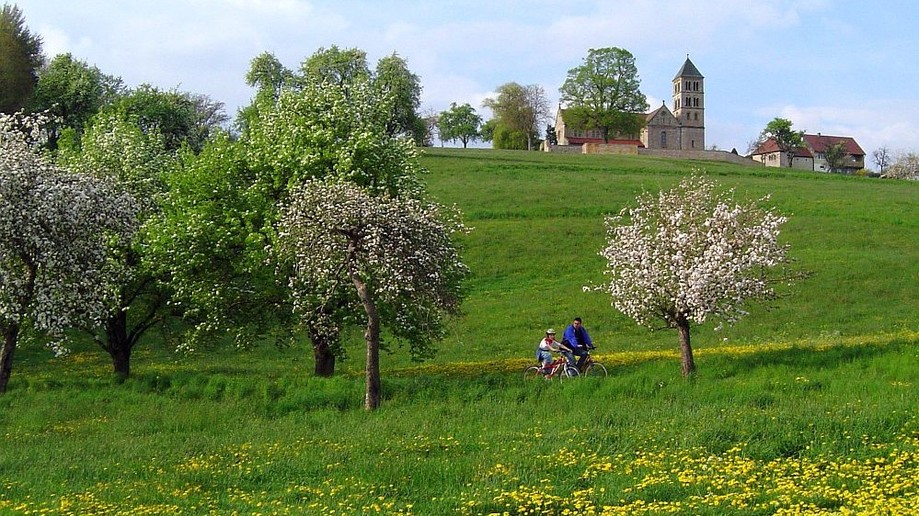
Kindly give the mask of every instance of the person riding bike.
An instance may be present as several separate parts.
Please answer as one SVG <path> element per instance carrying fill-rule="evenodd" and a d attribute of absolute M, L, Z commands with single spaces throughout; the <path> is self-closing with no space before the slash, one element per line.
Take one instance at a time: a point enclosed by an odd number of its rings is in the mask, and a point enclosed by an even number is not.
<path fill-rule="evenodd" d="M 570 348 L 562 343 L 555 340 L 556 332 L 551 328 L 546 330 L 546 336 L 539 342 L 536 352 L 537 361 L 542 365 L 543 370 L 546 370 L 553 361 L 551 352 L 559 352 L 566 358 L 569 364 L 573 366 L 575 362 L 574 357 Z"/>
<path fill-rule="evenodd" d="M 580 372 L 583 370 L 583 366 L 589 354 L 589 350 L 595 347 L 586 329 L 582 326 L 582 321 L 580 317 L 575 317 L 572 322 L 566 329 L 563 335 L 562 344 L 571 349 L 573 354 L 578 357 L 576 366 Z"/>

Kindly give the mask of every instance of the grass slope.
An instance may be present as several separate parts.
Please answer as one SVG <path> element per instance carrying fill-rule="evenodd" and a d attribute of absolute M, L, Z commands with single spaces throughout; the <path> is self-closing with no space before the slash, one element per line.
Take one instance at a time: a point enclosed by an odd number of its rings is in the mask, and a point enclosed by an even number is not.
<path fill-rule="evenodd" d="M 919 184 L 860 179 L 779 170 L 625 157 L 543 155 L 535 153 L 434 149 L 425 154 L 430 192 L 443 202 L 458 204 L 476 231 L 462 241 L 472 271 L 464 317 L 455 320 L 436 360 L 412 365 L 396 343 L 384 360 L 384 407 L 373 414 L 360 410 L 362 389 L 359 331 L 350 339 L 351 357 L 333 380 L 315 380 L 307 346 L 236 353 L 222 349 L 191 357 L 175 357 L 160 345 L 147 343 L 134 359 L 133 377 L 123 384 L 112 383 L 106 358 L 92 347 L 78 346 L 70 358 L 53 359 L 43 350 L 25 346 L 17 356 L 10 392 L 0 398 L 0 513 L 115 514 L 418 514 L 561 513 L 635 514 L 915 513 L 919 500 L 919 431 L 915 394 L 919 379 L 919 302 L 916 297 L 919 231 Z M 582 293 L 581 285 L 602 279 L 603 216 L 631 203 L 638 192 L 668 187 L 700 164 L 744 198 L 773 194 L 772 201 L 792 218 L 784 235 L 801 267 L 816 273 L 771 307 L 753 307 L 751 316 L 717 334 L 705 325 L 693 331 L 699 374 L 691 380 L 680 378 L 674 333 L 645 331 L 613 311 L 602 296 Z M 608 379 L 525 385 L 519 376 L 545 326 L 561 326 L 580 314 L 601 346 L 599 357 L 612 367 Z"/>

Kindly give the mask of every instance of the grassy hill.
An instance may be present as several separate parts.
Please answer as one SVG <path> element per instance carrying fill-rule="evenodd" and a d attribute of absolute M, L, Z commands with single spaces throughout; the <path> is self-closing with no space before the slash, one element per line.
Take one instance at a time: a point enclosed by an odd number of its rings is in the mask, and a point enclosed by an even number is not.
<path fill-rule="evenodd" d="M 919 375 L 919 183 L 844 177 L 803 172 L 633 157 L 569 156 L 479 150 L 431 149 L 424 154 L 429 191 L 443 203 L 457 203 L 475 231 L 461 241 L 472 274 L 463 316 L 453 322 L 436 360 L 413 365 L 396 342 L 383 358 L 384 406 L 374 414 L 362 411 L 361 344 L 358 330 L 349 337 L 350 356 L 333 380 L 314 380 L 308 346 L 235 352 L 221 349 L 188 357 L 175 356 L 160 343 L 145 343 L 133 362 L 133 377 L 123 384 L 113 383 L 105 355 L 86 345 L 61 360 L 36 347 L 23 347 L 17 356 L 9 392 L 0 398 L 0 513 L 115 514 L 501 514 L 596 514 L 673 513 L 686 514 L 865 513 L 915 514 L 919 494 L 919 420 L 916 416 Z M 603 216 L 632 203 L 637 193 L 669 187 L 698 166 L 746 199 L 771 195 L 771 202 L 791 218 L 783 234 L 799 267 L 815 273 L 770 306 L 754 306 L 749 317 L 717 333 L 707 324 L 692 331 L 699 373 L 691 380 L 680 378 L 675 335 L 669 331 L 648 332 L 613 310 L 603 295 L 583 293 L 581 286 L 602 280 Z M 579 314 L 600 346 L 599 357 L 610 366 L 610 378 L 524 384 L 519 374 L 546 326 L 561 327 Z"/>
<path fill-rule="evenodd" d="M 783 236 L 798 267 L 814 272 L 813 277 L 786 291 L 787 297 L 769 306 L 754 307 L 751 317 L 715 335 L 705 326 L 696 331 L 698 346 L 711 347 L 723 342 L 748 343 L 796 340 L 828 335 L 866 335 L 919 327 L 915 291 L 919 274 L 919 185 L 767 168 L 634 157 L 570 156 L 474 150 L 433 150 L 424 159 L 431 172 L 428 188 L 443 202 L 456 202 L 476 231 L 465 240 L 466 258 L 473 271 L 466 319 L 459 322 L 451 340 L 466 343 L 463 354 L 494 352 L 513 355 L 529 349 L 545 327 L 561 326 L 578 314 L 607 350 L 659 349 L 673 346 L 676 338 L 668 332 L 649 333 L 609 307 L 609 300 L 600 295 L 582 293 L 582 285 L 602 281 L 603 260 L 597 254 L 604 241 L 604 215 L 617 213 L 640 193 L 670 187 L 695 168 L 702 168 L 746 200 L 771 195 L 771 202 L 790 218 Z M 455 356 L 446 344 L 441 358 L 451 361 Z"/>

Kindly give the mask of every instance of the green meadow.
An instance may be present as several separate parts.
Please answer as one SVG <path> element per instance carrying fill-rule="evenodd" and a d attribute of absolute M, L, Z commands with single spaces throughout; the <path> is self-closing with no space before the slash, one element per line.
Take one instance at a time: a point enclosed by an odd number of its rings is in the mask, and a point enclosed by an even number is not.
<path fill-rule="evenodd" d="M 919 182 L 882 180 L 726 164 L 620 156 L 554 155 L 511 151 L 426 149 L 423 157 L 429 193 L 443 204 L 457 204 L 473 231 L 458 240 L 471 271 L 462 308 L 434 359 L 414 364 L 399 341 L 387 341 L 382 361 L 384 403 L 379 411 L 363 411 L 363 347 L 359 328 L 347 335 L 347 356 L 332 379 L 314 379 L 309 344 L 238 351 L 218 346 L 190 355 L 177 355 L 154 333 L 133 356 L 131 379 L 115 383 L 107 356 L 89 343 L 76 343 L 70 356 L 57 358 L 36 344 L 18 349 L 8 393 L 0 396 L 0 514 L 919 514 Z M 634 203 L 636 195 L 670 187 L 698 168 L 735 191 L 738 199 L 764 198 L 790 218 L 782 234 L 797 268 L 811 277 L 781 289 L 779 300 L 751 306 L 749 316 L 716 332 L 714 322 L 692 328 L 698 373 L 690 379 L 680 376 L 676 333 L 665 328 L 649 332 L 614 310 L 605 296 L 584 291 L 583 286 L 603 281 L 604 217 Z M 609 367 L 610 377 L 524 383 L 521 375 L 546 327 L 562 330 L 572 317 L 580 315 L 598 346 L 596 357 Z"/>

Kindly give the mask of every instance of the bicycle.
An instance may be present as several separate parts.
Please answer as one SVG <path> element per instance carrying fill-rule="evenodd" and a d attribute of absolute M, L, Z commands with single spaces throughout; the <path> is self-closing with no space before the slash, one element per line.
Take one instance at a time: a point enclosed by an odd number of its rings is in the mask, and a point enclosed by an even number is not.
<path fill-rule="evenodd" d="M 531 381 L 538 378 L 543 378 L 550 380 L 557 377 L 561 380 L 567 378 L 571 378 L 579 376 L 579 372 L 576 367 L 569 365 L 566 358 L 561 356 L 543 368 L 543 365 L 533 365 L 526 367 L 523 373 L 525 381 Z"/>
<path fill-rule="evenodd" d="M 603 377 L 608 377 L 608 372 L 606 366 L 600 362 L 594 361 L 590 353 L 593 347 L 587 349 L 587 355 L 583 364 L 579 371 L 582 376 Z"/>

